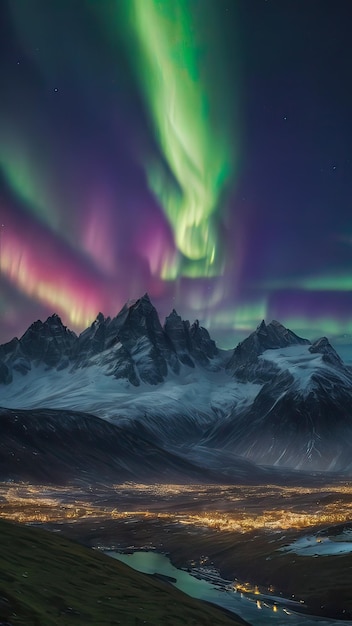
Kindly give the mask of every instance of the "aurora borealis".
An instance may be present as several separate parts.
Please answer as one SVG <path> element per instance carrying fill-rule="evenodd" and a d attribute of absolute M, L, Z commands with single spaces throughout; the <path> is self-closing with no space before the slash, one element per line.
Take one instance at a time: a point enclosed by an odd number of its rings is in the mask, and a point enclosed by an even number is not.
<path fill-rule="evenodd" d="M 1 86 L 0 113 L 0 222 L 1 311 L 0 342 L 22 334 L 31 321 L 57 312 L 72 329 L 79 332 L 100 312 L 114 316 L 127 300 L 140 297 L 147 290 L 162 317 L 175 307 L 184 318 L 199 319 L 223 346 L 231 347 L 262 320 L 275 318 L 311 339 L 324 333 L 331 338 L 352 333 L 352 95 L 350 65 L 352 49 L 348 27 L 351 11 L 345 0 L 176 0 L 49 0 L 4 0 L 0 5 L 0 64 Z"/>
<path fill-rule="evenodd" d="M 179 256 L 174 267 L 168 267 L 168 258 L 162 273 L 166 277 L 173 276 L 207 277 L 221 273 L 221 268 L 216 263 L 221 243 L 218 239 L 216 214 L 219 210 L 221 192 L 225 182 L 234 172 L 232 166 L 232 148 L 229 141 L 230 115 L 224 116 L 225 107 L 219 101 L 218 94 L 226 94 L 225 84 L 220 83 L 215 90 L 215 76 L 209 78 L 209 59 L 220 47 L 220 42 L 200 41 L 202 5 L 183 0 L 161 3 L 156 0 L 126 0 L 119 5 L 127 8 L 127 38 L 131 57 L 136 60 L 137 73 L 155 129 L 155 133 L 165 164 L 146 157 L 146 168 L 149 184 L 166 216 L 174 234 L 174 240 Z M 224 61 L 218 54 L 218 71 Z M 204 3 L 210 13 L 211 4 Z M 132 50 L 137 46 L 138 53 Z"/>

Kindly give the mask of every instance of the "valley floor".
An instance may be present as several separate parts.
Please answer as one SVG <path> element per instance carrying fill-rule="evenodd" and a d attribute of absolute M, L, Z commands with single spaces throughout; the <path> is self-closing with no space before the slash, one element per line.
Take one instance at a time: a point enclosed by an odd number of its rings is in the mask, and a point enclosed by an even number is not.
<path fill-rule="evenodd" d="M 153 549 L 170 555 L 171 561 L 178 567 L 196 568 L 210 566 L 218 569 L 222 577 L 233 582 L 243 594 L 260 593 L 297 601 L 307 613 L 338 619 L 352 620 L 352 542 L 351 552 L 319 554 L 319 547 L 327 538 L 329 542 L 349 541 L 352 510 L 352 487 L 349 483 L 338 482 L 323 486 L 305 487 L 194 485 L 142 485 L 134 484 L 60 487 L 6 483 L 0 484 L 0 517 L 43 526 L 61 536 L 74 539 L 88 546 L 102 550 L 118 550 Z M 316 541 L 317 550 L 310 554 L 293 550 L 294 542 L 308 536 L 310 545 Z"/>

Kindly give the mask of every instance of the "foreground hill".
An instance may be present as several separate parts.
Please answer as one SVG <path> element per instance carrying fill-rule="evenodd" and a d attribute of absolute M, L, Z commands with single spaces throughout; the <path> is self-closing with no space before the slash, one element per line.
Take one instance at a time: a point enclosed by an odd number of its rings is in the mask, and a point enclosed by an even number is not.
<path fill-rule="evenodd" d="M 0 620 L 12 625 L 32 626 L 83 625 L 101 626 L 146 624 L 150 626 L 164 625 L 214 626 L 239 626 L 245 624 L 243 620 L 228 616 L 219 610 L 191 598 L 174 588 L 137 572 L 122 564 L 104 555 L 42 530 L 20 526 L 0 521 Z"/>

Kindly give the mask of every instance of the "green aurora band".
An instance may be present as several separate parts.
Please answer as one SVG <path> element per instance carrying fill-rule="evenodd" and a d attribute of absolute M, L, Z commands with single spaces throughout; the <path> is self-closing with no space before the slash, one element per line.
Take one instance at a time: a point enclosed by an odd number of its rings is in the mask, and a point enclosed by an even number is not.
<path fill-rule="evenodd" d="M 195 278 L 220 275 L 223 270 L 218 224 L 224 209 L 224 193 L 230 178 L 233 186 L 237 160 L 234 153 L 232 126 L 237 109 L 225 89 L 225 63 L 221 56 L 221 44 L 215 16 L 207 0 L 198 3 L 194 0 L 127 0 L 117 3 L 123 17 L 124 39 L 149 112 L 162 158 L 145 154 L 144 163 L 150 188 L 156 196 L 173 230 L 175 243 L 179 254 L 174 262 L 165 261 L 162 273 L 163 279 L 174 279 L 181 275 Z"/>
<path fill-rule="evenodd" d="M 0 171 L 10 192 L 21 204 L 21 208 L 40 222 L 48 227 L 50 231 L 65 239 L 73 248 L 77 248 L 77 239 L 73 232 L 72 221 L 74 203 L 66 196 L 62 182 L 65 177 L 62 173 L 62 165 L 58 174 L 58 168 L 54 166 L 53 151 L 50 144 L 50 136 L 40 141 L 33 137 L 30 129 L 24 126 L 19 131 L 9 122 L 0 127 L 0 134 L 2 138 L 0 145 Z"/>
<path fill-rule="evenodd" d="M 287 290 L 293 289 L 305 291 L 330 291 L 343 292 L 352 290 L 352 275 L 341 272 L 341 273 L 305 277 L 297 278 L 277 279 L 264 282 L 260 287 L 265 289 L 274 290 L 286 289 Z"/>
<path fill-rule="evenodd" d="M 10 138 L 7 137 L 5 132 L 2 132 L 2 141 L 0 147 L 0 167 L 9 188 L 22 202 L 25 209 L 34 215 L 41 221 L 47 224 L 55 231 L 59 231 L 59 222 L 58 213 L 51 208 L 50 198 L 50 194 L 45 187 L 44 183 L 47 178 L 43 173 L 46 167 L 42 163 L 40 167 L 36 167 L 37 159 L 32 153 L 27 141 L 17 139 L 14 132 Z M 39 168 L 42 172 L 39 176 Z"/>

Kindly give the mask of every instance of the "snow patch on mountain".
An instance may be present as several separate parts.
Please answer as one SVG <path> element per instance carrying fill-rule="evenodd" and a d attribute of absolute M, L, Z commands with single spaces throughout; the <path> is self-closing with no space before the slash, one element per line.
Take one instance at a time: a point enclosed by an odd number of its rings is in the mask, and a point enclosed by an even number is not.
<path fill-rule="evenodd" d="M 169 419 L 175 416 L 186 415 L 201 419 L 206 423 L 213 421 L 219 414 L 223 415 L 235 407 L 243 408 L 252 402 L 262 387 L 258 384 L 238 382 L 223 371 L 207 371 L 200 367 L 190 368 L 184 365 L 179 375 L 170 374 L 164 382 L 154 386 L 143 383 L 137 387 L 131 384 L 125 379 L 117 379 L 107 374 L 111 365 L 104 366 L 100 363 L 93 364 L 88 367 L 57 371 L 41 366 L 35 367 L 25 376 L 15 371 L 13 384 L 1 387 L 1 404 L 9 408 L 20 408 L 33 409 L 41 407 L 85 411 L 111 421 L 141 418 L 147 413 Z"/>
<path fill-rule="evenodd" d="M 294 379 L 293 386 L 301 393 L 305 395 L 310 391 L 314 382 L 312 379 L 313 375 L 318 375 L 322 377 L 327 375 L 338 376 L 344 384 L 351 385 L 351 379 L 349 375 L 342 370 L 338 370 L 325 362 L 322 354 L 317 352 L 310 352 L 310 345 L 294 345 L 285 348 L 265 350 L 258 358 L 261 361 L 269 361 L 275 364 L 282 372 L 287 371 Z"/>

